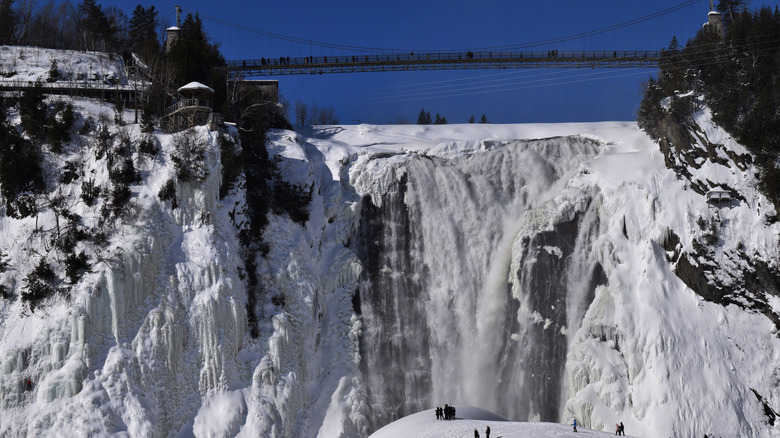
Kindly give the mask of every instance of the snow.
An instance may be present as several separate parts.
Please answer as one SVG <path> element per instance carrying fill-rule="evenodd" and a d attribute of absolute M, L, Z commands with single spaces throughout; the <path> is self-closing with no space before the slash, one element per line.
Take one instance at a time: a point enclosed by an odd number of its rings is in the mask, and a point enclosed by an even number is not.
<path fill-rule="evenodd" d="M 178 92 L 187 91 L 206 91 L 210 93 L 214 93 L 213 89 L 199 82 L 191 82 L 183 86 L 178 89 Z"/>
<path fill-rule="evenodd" d="M 234 126 L 220 133 L 198 126 L 192 134 L 205 148 L 206 180 L 176 183 L 177 209 L 157 197 L 160 189 L 174 174 L 175 135 L 153 133 L 162 151 L 155 157 L 132 155 L 143 181 L 133 185 L 128 213 L 117 220 L 102 218 L 101 205 L 87 206 L 79 197 L 86 179 L 109 191 L 106 157 L 97 158 L 95 134 L 75 135 L 62 155 L 47 153 L 43 160 L 54 173 L 68 160 L 83 163 L 83 175 L 66 186 L 49 177 L 50 193 L 60 193 L 85 228 L 106 232 L 106 245 L 79 242 L 93 266 L 65 297 L 52 297 L 33 312 L 18 298 L 3 300 L 0 312 L 0 433 L 4 436 L 168 436 L 367 437 L 375 427 L 369 388 L 375 372 L 364 365 L 372 352 L 359 343 L 372 328 L 369 315 L 356 312 L 354 297 L 365 284 L 366 265 L 354 250 L 366 194 L 381 208 L 381 195 L 401 179 L 411 178 L 403 206 L 417 212 L 415 258 L 425 265 L 434 286 L 426 290 L 431 320 L 472 335 L 451 339 L 444 330 L 431 330 L 429 343 L 449 346 L 432 358 L 430 399 L 457 401 L 458 421 L 437 421 L 430 405 L 376 430 L 370 437 L 468 437 L 490 425 L 493 437 L 611 436 L 619 420 L 635 436 L 780 436 L 779 428 L 770 426 L 753 389 L 776 411 L 780 411 L 780 345 L 775 324 L 760 312 L 705 301 L 678 278 L 660 243 L 673 233 L 680 238 L 679 251 L 689 251 L 705 231 L 697 223 L 716 224 L 717 241 L 712 248 L 722 282 L 734 281 L 747 265 L 728 254 L 737 250 L 777 268 L 779 225 L 767 220 L 775 210 L 755 188 L 754 169 L 705 161 L 690 170 L 693 179 L 736 190 L 742 200 L 717 208 L 665 166 L 661 149 L 631 122 L 494 125 L 342 125 L 271 131 L 267 146 L 287 181 L 312 188 L 309 222 L 301 226 L 283 215 L 269 214 L 266 255 L 257 258 L 259 338 L 252 338 L 247 328 L 245 267 L 238 232 L 248 221 L 244 176 L 226 198 L 218 198 L 222 178 L 218 136 L 238 136 Z M 522 343 L 536 326 L 566 342 L 558 419 L 552 422 L 527 422 L 541 417 L 537 409 L 523 418 L 501 418 L 516 410 L 497 401 L 519 389 L 495 377 L 495 367 L 480 360 L 502 348 L 495 342 Z M 515 275 L 531 262 L 520 259 L 529 238 L 574 218 L 583 218 L 570 259 L 581 262 L 566 302 L 552 310 L 531 307 L 533 292 Z M 24 278 L 50 249 L 57 218 L 46 206 L 36 218 L 9 218 L 0 204 L 0 251 L 10 266 L 0 278 L 17 296 L 24 288 Z M 0 68 L 12 81 L 45 80 L 53 58 L 70 81 L 91 70 L 122 77 L 122 67 L 105 54 L 74 54 L 19 47 L 1 47 Z M 73 103 L 77 112 L 137 142 L 142 135 L 130 112 L 120 113 L 126 126 L 111 125 L 116 109 L 100 101 L 56 97 Z M 696 121 L 707 141 L 721 145 L 719 157 L 746 152 L 703 111 Z M 587 297 L 576 287 L 596 262 L 608 281 Z M 538 257 L 563 258 L 569 249 L 545 242 Z M 378 271 L 388 277 L 403 278 L 406 273 L 386 259 Z M 776 316 L 780 311 L 780 299 L 767 293 L 766 302 Z M 553 326 L 555 311 L 567 312 L 564 324 Z M 519 305 L 513 315 L 504 305 L 506 298 Z M 575 435 L 569 425 L 575 417 L 582 427 Z M 31 378 L 34 390 L 26 391 L 22 382 Z M 503 333 L 503 320 L 517 325 Z"/>
<path fill-rule="evenodd" d="M 511 422 L 491 412 L 471 406 L 456 405 L 456 419 L 447 421 L 441 420 L 436 420 L 434 408 L 403 417 L 371 434 L 369 438 L 395 438 L 399 437 L 414 438 L 472 438 L 476 429 L 481 437 L 485 437 L 486 428 L 490 427 L 491 437 L 513 438 L 557 438 L 606 437 L 614 434 L 586 429 L 579 425 L 576 434 L 571 425 L 565 425 L 550 423 L 527 423 Z"/>
<path fill-rule="evenodd" d="M 70 85 L 94 86 L 129 87 L 129 82 L 122 59 L 119 55 L 100 52 L 86 52 L 49 49 L 27 46 L 0 46 L 0 85 L 23 85 L 40 80 L 44 87 L 58 85 L 47 82 L 52 65 L 52 61 L 56 61 L 60 76 L 58 81 Z"/>

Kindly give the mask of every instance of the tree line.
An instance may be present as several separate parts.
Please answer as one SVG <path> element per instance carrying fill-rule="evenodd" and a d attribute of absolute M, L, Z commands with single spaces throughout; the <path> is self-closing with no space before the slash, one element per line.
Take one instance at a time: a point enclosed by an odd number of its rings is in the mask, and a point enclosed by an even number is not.
<path fill-rule="evenodd" d="M 127 51 L 148 35 L 135 33 L 136 29 L 132 29 L 132 22 L 122 10 L 114 6 L 103 7 L 92 0 L 86 0 L 76 5 L 69 2 L 57 2 L 50 0 L 39 7 L 37 0 L 1 0 L 0 5 L 0 45 L 26 45 L 57 49 L 111 51 L 116 52 Z M 156 10 L 151 6 L 156 18 Z"/>
<path fill-rule="evenodd" d="M 420 112 L 417 119 L 417 124 L 422 125 L 426 125 L 431 124 L 435 125 L 448 124 L 446 117 L 442 116 L 438 113 L 435 114 L 435 118 L 432 118 L 430 113 L 423 108 Z M 482 115 L 478 123 L 489 123 L 484 113 Z M 475 123 L 475 119 L 472 114 L 468 120 L 468 123 Z"/>

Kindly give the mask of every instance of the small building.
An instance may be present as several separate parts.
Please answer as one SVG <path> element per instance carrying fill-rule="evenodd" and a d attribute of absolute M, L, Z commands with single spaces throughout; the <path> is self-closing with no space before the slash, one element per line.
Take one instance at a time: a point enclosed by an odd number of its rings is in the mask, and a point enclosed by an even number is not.
<path fill-rule="evenodd" d="M 178 89 L 179 98 L 175 103 L 164 110 L 160 117 L 160 124 L 166 130 L 174 132 L 194 126 L 207 124 L 211 121 L 215 121 L 209 125 L 214 125 L 219 118 L 219 114 L 213 114 L 213 106 L 211 98 L 214 93 L 213 89 L 199 82 L 192 82 L 183 86 Z"/>
<path fill-rule="evenodd" d="M 235 80 L 235 85 L 240 88 L 257 92 L 258 97 L 260 101 L 256 103 L 278 103 L 279 99 L 279 87 L 278 80 Z"/>
<path fill-rule="evenodd" d="M 723 36 L 724 32 L 723 21 L 721 12 L 715 10 L 712 0 L 710 0 L 710 11 L 708 14 L 708 21 L 702 27 L 710 29 L 722 36 Z"/>
<path fill-rule="evenodd" d="M 711 190 L 706 193 L 706 200 L 708 204 L 719 206 L 730 202 L 732 198 L 730 191 L 725 190 Z"/>

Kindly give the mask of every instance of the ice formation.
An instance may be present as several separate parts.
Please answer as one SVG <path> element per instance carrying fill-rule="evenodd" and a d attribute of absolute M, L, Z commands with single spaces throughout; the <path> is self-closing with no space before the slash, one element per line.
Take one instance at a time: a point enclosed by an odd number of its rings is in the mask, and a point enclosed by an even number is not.
<path fill-rule="evenodd" d="M 301 226 L 283 215 L 271 215 L 265 232 L 268 253 L 258 259 L 258 339 L 247 331 L 245 266 L 238 231 L 248 215 L 242 182 L 222 200 L 219 136 L 236 134 L 197 128 L 194 135 L 205 147 L 206 180 L 176 184 L 177 208 L 156 196 L 174 172 L 172 136 L 156 133 L 162 152 L 152 159 L 135 156 L 144 181 L 134 186 L 130 212 L 111 230 L 108 243 L 92 256 L 97 262 L 65 299 L 53 298 L 32 312 L 18 299 L 4 300 L 0 328 L 0 433 L 9 436 L 179 436 L 364 437 L 397 418 L 447 403 L 479 406 L 512 420 L 569 423 L 575 418 L 585 427 L 609 432 L 621 420 L 632 434 L 657 436 L 718 434 L 760 437 L 780 436 L 767 412 L 780 410 L 776 386 L 780 345 L 775 324 L 763 313 L 704 300 L 679 279 L 663 242 L 679 236 L 677 251 L 689 250 L 703 232 L 700 223 L 716 223 L 719 237 L 712 251 L 721 255 L 723 283 L 734 277 L 739 261 L 725 255 L 737 248 L 749 257 L 776 264 L 778 225 L 767 221 L 768 203 L 753 187 L 752 168 L 702 166 L 699 176 L 740 190 L 740 201 L 714 208 L 664 165 L 660 150 L 632 123 L 544 125 L 344 126 L 270 132 L 268 147 L 287 180 L 311 188 L 310 220 Z M 45 210 L 36 218 L 0 217 L 0 249 L 12 265 L 1 278 L 22 288 L 23 279 L 45 251 L 46 241 L 33 229 L 54 229 L 57 217 Z M 85 162 L 85 173 L 105 183 L 105 167 L 88 138 L 70 151 Z M 90 224 L 99 214 L 78 201 L 84 177 L 60 188 L 71 208 Z M 710 123 L 705 112 L 698 121 L 711 139 L 735 150 L 741 147 Z M 77 100 L 80 111 L 95 114 L 112 110 L 106 105 Z M 138 125 L 124 127 L 133 139 L 141 136 Z M 780 299 L 765 298 L 777 314 Z"/>

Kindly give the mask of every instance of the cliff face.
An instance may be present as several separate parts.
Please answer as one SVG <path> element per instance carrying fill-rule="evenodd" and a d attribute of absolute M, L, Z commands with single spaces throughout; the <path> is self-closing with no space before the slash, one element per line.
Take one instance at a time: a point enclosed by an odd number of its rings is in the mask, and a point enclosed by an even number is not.
<path fill-rule="evenodd" d="M 776 209 L 752 189 L 756 186 L 757 171 L 753 165 L 753 156 L 713 123 L 706 109 L 686 123 L 675 122 L 670 116 L 662 114 L 657 122 L 662 134 L 659 142 L 667 167 L 695 191 L 703 196 L 719 192 L 727 194 L 728 199 L 722 200 L 714 198 L 707 203 L 717 213 L 725 208 L 730 210 L 743 205 L 753 208 L 758 216 L 758 226 L 768 226 L 777 222 Z M 673 233 L 661 244 L 670 255 L 667 260 L 674 265 L 674 272 L 694 291 L 706 300 L 725 305 L 732 304 L 765 314 L 780 328 L 780 320 L 768 302 L 777 298 L 780 291 L 780 273 L 770 255 L 761 250 L 749 251 L 743 244 L 732 248 L 722 236 L 723 220 L 718 213 L 710 218 L 700 217 L 696 222 L 702 233 L 699 239 L 695 240 L 688 251 L 680 251 L 680 238 Z"/>
<path fill-rule="evenodd" d="M 0 216 L 1 281 L 9 295 L 2 303 L 0 358 L 0 432 L 10 436 L 60 435 L 360 437 L 405 414 L 447 403 L 473 404 L 521 421 L 580 422 L 585 427 L 608 430 L 619 420 L 633 434 L 777 436 L 772 424 L 780 403 L 774 387 L 778 373 L 777 225 L 770 220 L 775 213 L 753 187 L 753 168 L 744 149 L 712 124 L 704 111 L 691 127 L 668 127 L 672 135 L 658 146 L 631 124 L 538 125 L 366 126 L 320 127 L 304 133 L 271 131 L 267 145 L 287 182 L 310 188 L 309 220 L 302 225 L 283 215 L 268 214 L 264 253 L 254 254 L 257 337 L 249 331 L 246 250 L 239 238 L 250 222 L 244 174 L 223 199 L 220 138 L 238 141 L 235 131 L 191 130 L 190 179 L 181 179 L 182 139 L 161 132 L 145 138 L 137 126 L 111 124 L 112 106 L 74 100 L 79 116 L 70 142 L 57 154 L 42 145 L 47 185 L 36 216 Z M 22 297 L 42 259 L 51 267 L 56 292 L 31 307 Z M 129 157 L 138 173 L 125 203 L 114 203 L 117 157 Z M 732 201 L 709 205 L 704 194 L 715 187 L 734 191 Z M 67 259 L 83 252 L 90 268 L 71 278 Z M 88 203 L 83 196 L 94 184 L 103 195 Z M 142 152 L 140 140 L 151 140 L 160 152 Z M 58 244 L 70 229 L 79 231 L 69 245 Z M 91 116 L 96 129 L 77 133 Z M 72 166 L 78 177 L 61 178 Z"/>

